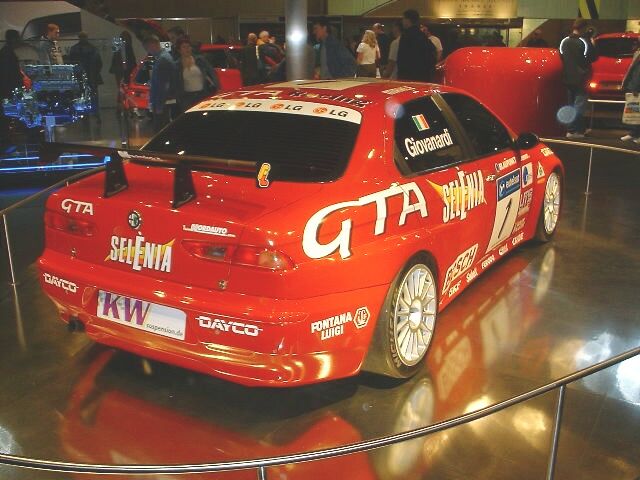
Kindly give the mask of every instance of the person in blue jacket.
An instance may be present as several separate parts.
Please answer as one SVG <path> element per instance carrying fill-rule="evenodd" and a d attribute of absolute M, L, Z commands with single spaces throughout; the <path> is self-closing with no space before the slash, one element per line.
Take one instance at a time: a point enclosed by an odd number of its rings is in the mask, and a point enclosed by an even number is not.
<path fill-rule="evenodd" d="M 356 65 L 355 58 L 341 42 L 331 34 L 331 26 L 326 18 L 321 18 L 316 21 L 313 26 L 313 32 L 316 39 L 319 43 L 319 65 L 320 71 L 319 75 L 321 79 L 331 79 L 349 77 L 355 77 Z"/>
<path fill-rule="evenodd" d="M 154 64 L 152 69 L 149 88 L 149 108 L 153 116 L 153 127 L 155 132 L 159 131 L 171 121 L 171 113 L 176 103 L 176 66 L 170 53 L 162 48 L 159 39 L 154 34 L 144 39 L 143 44 L 148 54 L 154 57 Z"/>

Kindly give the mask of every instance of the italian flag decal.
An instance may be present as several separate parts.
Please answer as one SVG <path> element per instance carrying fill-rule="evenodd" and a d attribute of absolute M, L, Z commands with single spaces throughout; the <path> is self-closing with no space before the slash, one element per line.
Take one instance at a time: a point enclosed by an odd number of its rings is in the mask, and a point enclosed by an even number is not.
<path fill-rule="evenodd" d="M 420 115 L 416 115 L 412 116 L 412 119 L 418 130 L 418 131 L 422 131 L 426 130 L 430 128 L 423 114 L 418 114 Z"/>

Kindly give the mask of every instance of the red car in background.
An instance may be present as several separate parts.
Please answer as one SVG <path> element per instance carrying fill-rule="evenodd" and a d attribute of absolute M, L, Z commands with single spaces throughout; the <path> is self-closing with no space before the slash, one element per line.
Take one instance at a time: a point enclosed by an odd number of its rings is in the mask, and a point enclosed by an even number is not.
<path fill-rule="evenodd" d="M 242 87 L 242 79 L 240 69 L 240 55 L 242 46 L 211 44 L 201 44 L 198 48 L 198 53 L 202 54 L 214 68 L 219 86 L 218 92 L 224 92 L 238 89 Z M 146 116 L 148 112 L 149 92 L 149 80 L 154 61 L 153 57 L 149 56 L 140 61 L 132 73 L 128 84 L 120 84 L 120 96 L 122 103 L 122 108 L 126 111 L 141 117 Z"/>
<path fill-rule="evenodd" d="M 394 377 L 413 376 L 429 348 L 438 313 L 495 262 L 519 245 L 531 239 L 549 240 L 555 231 L 560 213 L 563 169 L 560 159 L 533 134 L 516 135 L 489 109 L 464 91 L 435 84 L 352 80 L 285 82 L 217 95 L 191 108 L 136 153 L 103 149 L 111 158 L 106 170 L 55 192 L 48 200 L 45 216 L 46 246 L 39 263 L 43 288 L 59 308 L 62 318 L 101 343 L 248 385 L 293 386 L 354 375 L 362 369 Z M 76 151 L 98 151 L 96 147 L 76 146 Z"/>
<path fill-rule="evenodd" d="M 609 100 L 624 100 L 624 93 L 622 89 L 622 82 L 632 60 L 634 43 L 640 39 L 640 34 L 628 32 L 626 33 L 612 33 L 599 35 L 595 41 L 598 58 L 592 65 L 592 75 L 588 85 L 588 92 L 591 98 Z"/>

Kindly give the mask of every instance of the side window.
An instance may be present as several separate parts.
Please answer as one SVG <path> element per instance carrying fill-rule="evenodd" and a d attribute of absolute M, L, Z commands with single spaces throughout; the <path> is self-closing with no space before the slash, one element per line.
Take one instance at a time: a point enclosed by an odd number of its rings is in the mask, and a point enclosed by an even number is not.
<path fill-rule="evenodd" d="M 484 107 L 479 103 L 466 95 L 447 93 L 442 96 L 456 116 L 466 133 L 474 149 L 477 156 L 483 156 L 513 148 L 510 134 L 501 122 Z"/>
<path fill-rule="evenodd" d="M 408 102 L 399 109 L 395 122 L 395 143 L 410 172 L 417 173 L 427 171 L 461 162 L 464 158 L 463 150 L 454 133 L 447 123 L 442 113 L 430 97 Z"/>

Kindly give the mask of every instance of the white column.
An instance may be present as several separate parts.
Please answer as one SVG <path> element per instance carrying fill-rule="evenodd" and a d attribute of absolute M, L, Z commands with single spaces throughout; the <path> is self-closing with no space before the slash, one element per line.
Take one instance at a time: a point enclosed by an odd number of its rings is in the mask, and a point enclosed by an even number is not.
<path fill-rule="evenodd" d="M 287 80 L 293 80 L 302 79 L 306 77 L 307 57 L 307 38 L 308 34 L 307 25 L 307 0 L 285 0 L 285 20 Z"/>

